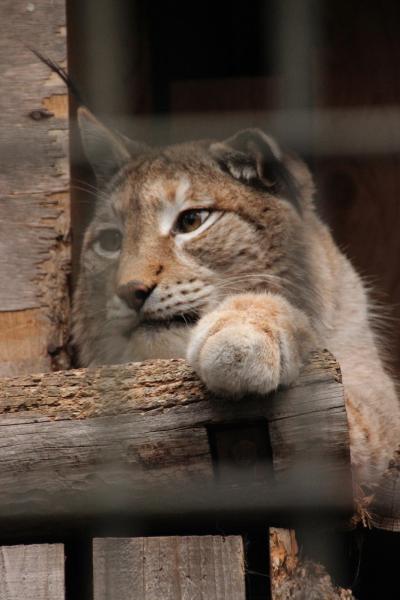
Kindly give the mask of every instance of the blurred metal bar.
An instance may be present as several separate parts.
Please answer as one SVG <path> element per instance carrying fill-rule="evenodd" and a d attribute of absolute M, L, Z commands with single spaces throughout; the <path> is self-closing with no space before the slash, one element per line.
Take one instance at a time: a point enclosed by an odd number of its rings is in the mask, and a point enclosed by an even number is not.
<path fill-rule="evenodd" d="M 396 106 L 385 106 L 381 108 L 369 107 L 358 109 L 283 110 L 217 112 L 176 114 L 168 116 L 121 116 L 103 119 L 106 125 L 121 132 L 135 132 L 135 139 L 158 144 L 177 143 L 193 139 L 222 139 L 241 129 L 248 127 L 259 127 L 276 137 L 278 143 L 303 155 L 313 154 L 320 157 L 337 156 L 357 156 L 361 157 L 394 155 L 400 151 L 400 108 Z M 0 155 L 3 167 L 14 162 L 18 159 L 23 160 L 38 150 L 36 140 L 0 137 Z M 306 125 L 312 121 L 313 135 L 311 141 L 305 133 Z"/>
<path fill-rule="evenodd" d="M 318 29 L 318 4 L 312 0 L 281 0 L 276 3 L 276 23 L 275 52 L 276 70 L 280 75 L 279 88 L 279 105 L 283 108 L 309 108 L 315 99 L 313 93 L 313 77 L 315 73 L 313 66 L 313 50 Z"/>

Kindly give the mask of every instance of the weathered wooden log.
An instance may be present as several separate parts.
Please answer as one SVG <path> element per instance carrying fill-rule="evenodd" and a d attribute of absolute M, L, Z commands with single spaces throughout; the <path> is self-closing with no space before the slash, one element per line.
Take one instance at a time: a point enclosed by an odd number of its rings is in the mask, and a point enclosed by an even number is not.
<path fill-rule="evenodd" d="M 260 511 L 264 515 L 289 503 L 290 507 L 340 506 L 349 496 L 336 484 L 349 473 L 347 423 L 337 365 L 327 353 L 314 357 L 296 385 L 265 399 L 250 399 L 237 403 L 210 398 L 203 386 L 183 361 L 161 361 L 31 376 L 3 381 L 1 385 L 0 458 L 1 515 L 69 514 L 80 515 L 93 512 L 129 510 L 133 512 L 155 514 L 160 512 L 230 510 Z M 219 438 L 218 427 L 245 421 L 245 438 L 235 440 L 231 450 L 233 460 L 219 466 L 219 478 L 224 485 L 216 489 L 209 438 Z M 268 459 L 258 461 L 258 449 L 252 437 L 258 426 L 270 438 L 276 483 L 272 482 Z M 248 495 L 250 480 L 255 487 L 258 495 Z M 304 475 L 314 475 L 314 481 L 305 481 Z M 315 485 L 316 469 L 320 478 Z"/>
<path fill-rule="evenodd" d="M 212 514 L 230 514 L 270 520 L 274 514 L 289 514 L 305 510 L 342 510 L 351 506 L 350 464 L 347 422 L 339 367 L 331 355 L 325 351 L 312 355 L 296 384 L 263 398 L 248 398 L 239 402 L 213 398 L 183 360 L 157 361 L 50 373 L 0 380 L 0 520 L 23 520 L 40 517 L 89 517 L 106 513 L 143 515 Z"/>

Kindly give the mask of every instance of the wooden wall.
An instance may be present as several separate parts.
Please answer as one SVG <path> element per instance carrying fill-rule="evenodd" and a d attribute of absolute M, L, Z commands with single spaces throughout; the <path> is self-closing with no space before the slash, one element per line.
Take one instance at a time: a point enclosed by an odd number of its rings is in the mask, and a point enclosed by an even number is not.
<path fill-rule="evenodd" d="M 3 25 L 0 41 L 0 77 L 2 82 L 0 143 L 1 163 L 0 196 L 0 376 L 50 370 L 69 364 L 65 349 L 68 332 L 68 296 L 67 281 L 69 270 L 69 190 L 68 137 L 68 102 L 65 87 L 30 50 L 30 46 L 66 65 L 66 25 L 64 0 L 43 0 L 33 3 L 20 0 L 3 0 L 0 7 L 0 19 Z"/>

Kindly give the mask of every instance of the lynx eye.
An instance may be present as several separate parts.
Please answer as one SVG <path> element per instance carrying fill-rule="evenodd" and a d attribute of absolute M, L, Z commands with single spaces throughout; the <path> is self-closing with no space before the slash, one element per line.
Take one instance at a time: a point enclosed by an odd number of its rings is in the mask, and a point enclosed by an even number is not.
<path fill-rule="evenodd" d="M 211 210 L 201 209 L 192 209 L 183 212 L 180 214 L 175 224 L 173 231 L 174 234 L 183 233 L 188 233 L 193 231 L 197 229 L 207 220 L 211 213 Z"/>
<path fill-rule="evenodd" d="M 119 253 L 121 248 L 122 239 L 122 235 L 119 230 L 115 229 L 103 229 L 98 235 L 96 240 L 93 245 L 94 250 L 100 255 L 112 258 L 116 257 Z"/>

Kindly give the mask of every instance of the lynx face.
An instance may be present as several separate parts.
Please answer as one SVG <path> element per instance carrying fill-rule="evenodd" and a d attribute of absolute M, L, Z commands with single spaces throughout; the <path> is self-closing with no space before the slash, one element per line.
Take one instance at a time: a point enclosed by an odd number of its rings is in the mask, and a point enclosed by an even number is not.
<path fill-rule="evenodd" d="M 300 185 L 282 161 L 276 144 L 259 131 L 244 131 L 224 143 L 201 142 L 168 147 L 160 151 L 135 146 L 129 149 L 85 111 L 80 120 L 87 152 L 100 179 L 108 180 L 98 198 L 94 217 L 86 233 L 82 254 L 80 278 L 75 301 L 74 332 L 82 364 L 90 364 L 185 356 L 190 330 L 199 319 L 218 305 L 225 297 L 250 291 L 278 291 L 287 295 L 296 304 L 307 301 L 308 286 L 302 236 L 302 205 Z"/>
<path fill-rule="evenodd" d="M 355 480 L 369 486 L 383 472 L 400 436 L 400 408 L 393 383 L 384 371 L 375 335 L 368 322 L 369 306 L 362 282 L 315 214 L 311 203 L 312 185 L 308 172 L 300 163 L 282 155 L 274 142 L 258 130 L 243 131 L 222 143 L 204 141 L 154 150 L 115 136 L 84 109 L 79 114 L 84 147 L 101 186 L 93 219 L 86 233 L 81 260 L 81 270 L 74 303 L 74 337 L 82 365 L 135 361 L 151 358 L 185 357 L 211 392 L 239 399 L 253 393 L 264 395 L 295 380 L 311 348 L 328 348 L 338 359 L 343 375 Z"/>

